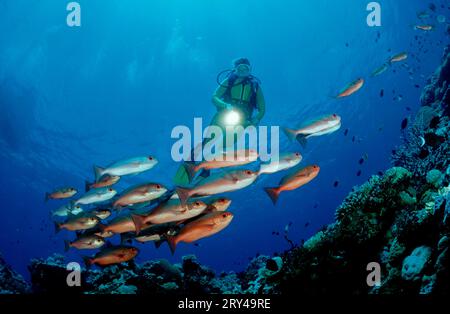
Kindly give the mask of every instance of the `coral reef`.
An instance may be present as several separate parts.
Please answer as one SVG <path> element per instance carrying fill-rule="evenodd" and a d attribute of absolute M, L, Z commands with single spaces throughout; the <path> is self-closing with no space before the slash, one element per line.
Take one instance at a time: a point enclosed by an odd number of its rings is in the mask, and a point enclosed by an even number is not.
<path fill-rule="evenodd" d="M 9 265 L 8 266 L 2 256 L 0 254 L 0 294 L 15 294 L 26 293 L 30 291 L 30 288 L 27 282 L 26 283 L 22 276 L 21 276 L 11 269 Z"/>
<path fill-rule="evenodd" d="M 275 285 L 282 294 L 292 292 L 309 294 L 326 293 L 360 294 L 448 294 L 450 285 L 448 248 L 449 242 L 450 222 L 447 218 L 450 209 L 449 200 L 450 126 L 449 122 L 450 90 L 448 85 L 450 69 L 450 55 L 447 48 L 442 65 L 430 79 L 421 97 L 422 105 L 413 124 L 406 131 L 404 144 L 393 152 L 392 160 L 395 167 L 388 170 L 382 176 L 374 176 L 367 182 L 350 193 L 336 212 L 336 222 L 328 226 L 306 241 L 303 246 L 284 252 L 285 272 Z M 366 284 L 366 265 L 371 262 L 380 263 L 382 273 L 381 285 L 370 287 Z"/>
<path fill-rule="evenodd" d="M 183 256 L 181 264 L 172 264 L 165 260 L 148 261 L 140 265 L 131 262 L 93 270 L 81 269 L 81 285 L 77 287 L 69 287 L 66 283 L 66 278 L 69 272 L 62 256 L 56 255 L 45 260 L 41 259 L 33 260 L 29 267 L 32 278 L 32 291 L 39 293 L 51 293 L 60 292 L 92 294 L 227 294 L 250 293 L 273 293 L 271 280 L 279 274 L 283 264 L 281 257 L 275 257 L 259 256 L 252 261 L 245 272 L 240 275 L 233 272 L 221 273 L 218 277 L 212 269 L 200 264 L 194 255 Z M 246 286 L 246 291 L 241 287 Z"/>

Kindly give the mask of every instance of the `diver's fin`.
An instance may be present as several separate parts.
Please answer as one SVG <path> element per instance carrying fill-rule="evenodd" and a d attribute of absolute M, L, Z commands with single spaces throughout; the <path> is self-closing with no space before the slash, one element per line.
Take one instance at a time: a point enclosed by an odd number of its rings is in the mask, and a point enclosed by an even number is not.
<path fill-rule="evenodd" d="M 88 192 L 90 189 L 91 184 L 86 180 L 85 183 L 85 192 Z"/>
<path fill-rule="evenodd" d="M 173 181 L 175 185 L 185 185 L 189 184 L 189 176 L 184 165 L 180 165 L 174 178 Z"/>
<path fill-rule="evenodd" d="M 68 240 L 64 240 L 64 251 L 67 252 L 69 251 L 70 247 L 70 241 Z"/>
<path fill-rule="evenodd" d="M 133 214 L 131 214 L 132 221 L 134 222 L 135 226 L 135 232 L 137 236 L 141 231 L 142 229 L 145 225 L 145 217 L 141 215 Z"/>
<path fill-rule="evenodd" d="M 279 188 L 266 188 L 264 189 L 272 201 L 275 206 L 277 202 L 279 197 L 280 192 Z"/>
<path fill-rule="evenodd" d="M 176 189 L 176 193 L 178 194 L 180 201 L 181 205 L 186 205 L 187 202 L 190 196 L 190 190 L 187 188 L 177 187 Z"/>
<path fill-rule="evenodd" d="M 101 177 L 102 177 L 103 173 L 103 172 L 105 169 L 101 167 L 97 166 L 94 165 L 94 170 L 95 178 L 95 182 L 98 182 Z"/>
<path fill-rule="evenodd" d="M 283 126 L 283 130 L 285 134 L 291 142 L 294 141 L 297 135 L 297 132 L 295 130 L 284 127 Z"/>
<path fill-rule="evenodd" d="M 174 255 L 176 248 L 177 245 L 176 238 L 172 236 L 167 236 L 167 240 L 170 250 L 172 254 L 173 255 Z"/>
<path fill-rule="evenodd" d="M 298 136 L 297 134 L 296 140 L 300 143 L 303 148 L 306 148 L 307 143 L 307 139 L 305 135 L 301 134 L 299 134 Z"/>

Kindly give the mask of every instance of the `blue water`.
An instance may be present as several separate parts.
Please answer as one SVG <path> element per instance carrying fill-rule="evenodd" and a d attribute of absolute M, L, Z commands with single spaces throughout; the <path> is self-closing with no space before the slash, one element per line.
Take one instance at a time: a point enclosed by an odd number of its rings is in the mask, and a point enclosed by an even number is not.
<path fill-rule="evenodd" d="M 171 129 L 177 125 L 193 126 L 193 117 L 203 117 L 208 122 L 216 111 L 210 99 L 216 87 L 216 74 L 229 66 L 234 58 L 244 56 L 251 60 L 255 75 L 261 80 L 267 107 L 263 125 L 293 125 L 325 113 L 339 113 L 344 124 L 339 132 L 311 140 L 306 150 L 281 135 L 282 150 L 301 150 L 305 164 L 317 163 L 322 169 L 316 180 L 296 191 L 283 193 L 277 206 L 273 206 L 262 188 L 276 184 L 283 174 L 265 177 L 252 187 L 229 195 L 233 201 L 230 211 L 236 215 L 229 227 L 215 236 L 198 241 L 198 246 L 181 244 L 173 258 L 165 244 L 158 250 L 150 243 L 142 247 L 137 262 L 163 257 L 177 263 L 186 254 L 195 253 L 201 262 L 220 270 L 241 270 L 255 254 L 270 254 L 290 248 L 282 236 L 285 225 L 291 222 L 289 237 L 299 243 L 333 220 L 335 209 L 354 186 L 362 183 L 372 175 L 389 167 L 391 150 L 401 142 L 400 122 L 418 110 L 420 93 L 427 77 L 436 69 L 449 38 L 445 33 L 446 24 L 436 23 L 436 13 L 430 19 L 437 29 L 427 33 L 414 30 L 412 25 L 419 23 L 416 13 L 428 8 L 428 3 L 421 0 L 382 1 L 382 27 L 368 27 L 366 21 L 368 1 L 354 0 L 331 1 L 211 0 L 207 1 L 167 0 L 79 0 L 82 8 L 82 27 L 70 29 L 66 24 L 66 1 L 39 0 L 1 0 L 0 7 L 0 251 L 9 263 L 26 276 L 26 266 L 31 258 L 48 256 L 56 252 L 63 254 L 63 240 L 73 238 L 72 234 L 65 231 L 55 235 L 49 212 L 64 203 L 56 201 L 44 203 L 44 194 L 58 186 L 72 185 L 83 191 L 84 180 L 93 178 L 92 164 L 104 165 L 123 158 L 152 154 L 160 160 L 158 166 L 148 172 L 124 179 L 117 187 L 121 190 L 130 184 L 150 180 L 172 186 L 171 179 L 179 165 L 171 160 Z M 406 62 L 414 71 L 411 77 L 404 65 L 396 64 L 380 77 L 370 78 L 370 73 L 389 57 L 404 50 L 411 54 Z M 358 77 L 366 78 L 366 85 L 351 97 L 338 101 L 329 97 Z M 450 17 L 446 1 L 434 1 L 438 13 Z M 72 250 L 66 254 L 68 261 L 81 261 L 79 252 Z M 357 162 L 366 153 L 369 159 L 361 166 Z M 404 97 L 401 101 L 392 99 L 400 94 Z M 379 96 L 381 88 L 385 95 Z"/>

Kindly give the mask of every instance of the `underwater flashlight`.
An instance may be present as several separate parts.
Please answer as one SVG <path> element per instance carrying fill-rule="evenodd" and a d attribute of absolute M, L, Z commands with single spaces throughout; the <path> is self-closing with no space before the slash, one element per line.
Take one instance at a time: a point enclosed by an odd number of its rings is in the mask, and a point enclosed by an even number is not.
<path fill-rule="evenodd" d="M 229 110 L 225 115 L 224 119 L 225 125 L 228 125 L 233 126 L 238 125 L 241 121 L 241 116 L 238 112 L 234 110 Z"/>

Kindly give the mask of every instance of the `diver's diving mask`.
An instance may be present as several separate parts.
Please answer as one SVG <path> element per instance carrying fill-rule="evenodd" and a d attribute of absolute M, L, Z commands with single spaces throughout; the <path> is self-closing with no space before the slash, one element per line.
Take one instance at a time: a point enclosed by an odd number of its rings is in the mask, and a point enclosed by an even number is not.
<path fill-rule="evenodd" d="M 251 73 L 251 66 L 247 64 L 242 63 L 238 65 L 237 65 L 234 70 L 237 76 L 240 77 L 246 77 L 250 75 Z"/>

